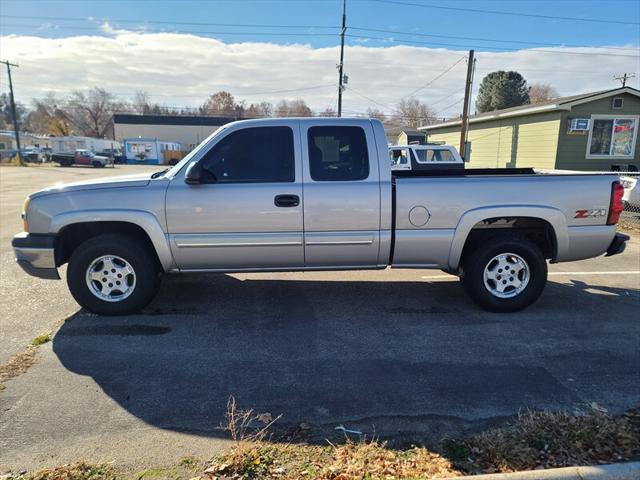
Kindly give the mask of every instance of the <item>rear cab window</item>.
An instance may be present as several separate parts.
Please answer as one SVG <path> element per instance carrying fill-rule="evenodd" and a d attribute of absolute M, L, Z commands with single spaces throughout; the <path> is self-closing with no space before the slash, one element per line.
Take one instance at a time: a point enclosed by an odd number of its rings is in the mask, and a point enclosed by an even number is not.
<path fill-rule="evenodd" d="M 315 126 L 308 129 L 308 139 L 310 174 L 313 181 L 356 181 L 368 179 L 369 174 L 369 159 L 365 132 L 361 127 L 351 126 Z"/>

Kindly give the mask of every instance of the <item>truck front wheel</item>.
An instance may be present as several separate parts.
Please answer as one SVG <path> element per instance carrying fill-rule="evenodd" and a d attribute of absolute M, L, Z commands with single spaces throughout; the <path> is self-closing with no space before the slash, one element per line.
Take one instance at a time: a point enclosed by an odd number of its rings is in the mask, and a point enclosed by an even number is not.
<path fill-rule="evenodd" d="M 465 253 L 461 278 L 465 290 L 472 300 L 485 309 L 494 312 L 513 312 L 526 308 L 538 299 L 545 287 L 547 279 L 547 265 L 544 256 L 537 245 L 526 238 L 514 235 L 497 235 L 486 237 L 472 246 L 469 252 Z"/>
<path fill-rule="evenodd" d="M 142 244 L 134 238 L 124 235 L 106 234 L 91 238 L 77 247 L 70 258 L 67 273 L 67 283 L 74 298 L 81 306 L 90 311 L 102 315 L 121 315 L 133 313 L 148 305 L 157 293 L 160 283 L 160 272 L 156 260 Z"/>

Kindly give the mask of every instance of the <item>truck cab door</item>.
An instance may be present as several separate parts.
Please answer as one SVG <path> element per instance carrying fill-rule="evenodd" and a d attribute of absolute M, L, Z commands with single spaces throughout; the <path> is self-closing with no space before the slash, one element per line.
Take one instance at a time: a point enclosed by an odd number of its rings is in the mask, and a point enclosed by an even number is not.
<path fill-rule="evenodd" d="M 351 122 L 343 119 L 338 122 L 323 122 L 319 125 L 301 121 L 301 136 L 303 141 L 304 185 L 304 224 L 305 266 L 312 268 L 376 267 L 378 263 L 378 254 L 380 239 L 380 188 L 377 152 L 371 123 L 355 120 Z M 389 161 L 386 155 L 383 161 Z"/>
<path fill-rule="evenodd" d="M 170 182 L 166 197 L 166 215 L 171 249 L 176 263 L 181 270 L 212 270 L 229 271 L 301 268 L 304 264 L 302 174 L 299 129 L 297 121 L 284 120 L 277 123 L 271 122 L 266 126 L 253 126 L 239 125 L 228 130 L 203 154 L 198 154 L 194 160 L 201 162 L 202 174 L 199 184 L 186 184 L 185 179 L 186 166 Z"/>

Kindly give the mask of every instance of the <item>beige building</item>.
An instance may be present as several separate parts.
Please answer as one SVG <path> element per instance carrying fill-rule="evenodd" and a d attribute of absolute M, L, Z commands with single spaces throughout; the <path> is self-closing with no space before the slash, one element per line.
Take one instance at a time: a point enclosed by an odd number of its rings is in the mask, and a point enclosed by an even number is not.
<path fill-rule="evenodd" d="M 114 114 L 114 130 L 115 138 L 119 143 L 126 139 L 139 138 L 153 138 L 164 141 L 180 143 L 185 149 L 190 150 L 198 144 L 221 126 L 234 120 L 230 118 L 198 116 L 143 115 L 125 114 Z"/>
<path fill-rule="evenodd" d="M 531 167 L 545 169 L 556 169 L 608 171 L 613 168 L 624 170 L 637 167 L 640 163 L 640 144 L 637 140 L 640 120 L 640 91 L 629 87 L 621 88 L 554 99 L 540 104 L 527 105 L 484 113 L 470 117 L 468 139 L 470 146 L 469 167 Z M 418 128 L 426 133 L 429 142 L 441 142 L 459 147 L 461 120 L 456 120 Z"/>

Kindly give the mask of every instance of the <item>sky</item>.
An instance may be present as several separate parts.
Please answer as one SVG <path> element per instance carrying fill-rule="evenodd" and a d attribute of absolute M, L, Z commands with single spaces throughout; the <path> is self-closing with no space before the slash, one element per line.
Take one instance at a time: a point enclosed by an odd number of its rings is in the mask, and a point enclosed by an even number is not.
<path fill-rule="evenodd" d="M 197 106 L 215 91 L 227 90 L 246 103 L 302 98 L 314 109 L 336 108 L 341 0 L 38 0 L 0 0 L 0 58 L 20 64 L 13 71 L 16 100 L 26 104 L 50 91 L 63 96 L 74 90 L 100 86 L 127 101 L 139 90 L 146 90 L 154 102 L 169 106 Z M 347 27 L 345 41 L 345 72 L 349 77 L 343 99 L 344 114 L 362 114 L 370 107 L 390 113 L 400 99 L 412 96 L 428 103 L 440 118 L 455 116 L 461 111 L 468 48 L 476 49 L 475 94 L 483 76 L 494 70 L 518 70 L 530 83 L 550 83 L 562 96 L 614 88 L 620 84 L 612 78 L 625 72 L 637 74 L 627 85 L 640 89 L 640 0 L 347 0 Z M 0 91 L 7 91 L 6 72 L 0 72 Z"/>

